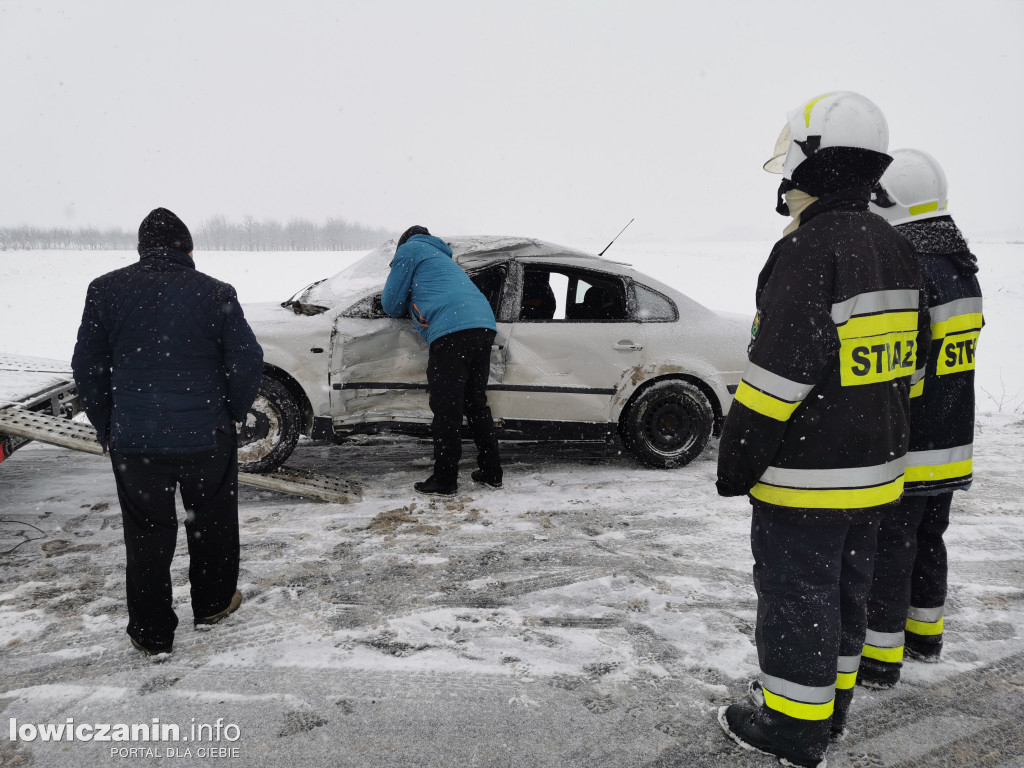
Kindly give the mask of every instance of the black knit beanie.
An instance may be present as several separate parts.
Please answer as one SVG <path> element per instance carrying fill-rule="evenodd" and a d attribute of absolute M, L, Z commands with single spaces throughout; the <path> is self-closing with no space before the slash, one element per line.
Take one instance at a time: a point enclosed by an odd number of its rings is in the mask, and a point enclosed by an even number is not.
<path fill-rule="evenodd" d="M 430 235 L 429 231 L 425 227 L 418 225 L 414 225 L 404 232 L 399 239 L 396 247 L 400 247 L 414 235 Z"/>
<path fill-rule="evenodd" d="M 168 248 L 180 251 L 187 254 L 193 251 L 193 241 L 187 226 L 172 212 L 164 208 L 157 208 L 150 212 L 140 226 L 138 236 L 138 251 L 140 255 L 146 250 L 162 248 Z"/>

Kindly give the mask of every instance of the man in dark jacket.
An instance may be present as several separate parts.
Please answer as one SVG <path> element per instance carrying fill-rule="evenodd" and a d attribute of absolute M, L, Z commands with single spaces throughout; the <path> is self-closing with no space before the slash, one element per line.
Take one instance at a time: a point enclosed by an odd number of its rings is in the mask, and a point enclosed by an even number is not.
<path fill-rule="evenodd" d="M 977 261 L 947 210 L 948 190 L 944 171 L 935 159 L 920 150 L 897 150 L 873 197 L 872 208 L 915 246 L 919 257 L 931 319 L 931 351 L 925 377 L 911 389 L 911 434 L 904 499 L 881 521 L 873 581 L 868 603 L 868 626 L 858 684 L 887 689 L 898 683 L 904 656 L 923 661 L 938 661 L 941 652 L 947 582 L 947 560 L 943 535 L 947 527 L 954 490 L 968 490 L 973 480 L 974 383 L 975 353 L 983 319 Z"/>
<path fill-rule="evenodd" d="M 139 262 L 96 278 L 89 287 L 72 363 L 75 381 L 85 410 L 105 450 L 109 449 L 122 513 L 127 560 L 126 581 L 129 620 L 127 631 L 134 646 L 148 654 L 170 652 L 178 621 L 172 606 L 170 566 L 176 544 L 175 487 L 180 485 L 186 515 L 185 526 L 190 558 L 191 601 L 195 624 L 214 623 L 235 610 L 242 599 L 237 587 L 239 551 L 235 422 L 243 421 L 254 400 L 262 377 L 262 351 L 244 317 L 233 288 L 194 269 L 192 237 L 183 222 L 170 211 L 158 207 L 147 216 L 139 228 Z"/>
<path fill-rule="evenodd" d="M 887 122 L 874 104 L 856 93 L 838 92 L 813 99 L 790 113 L 774 157 L 764 168 L 784 172 L 779 210 L 794 217 L 757 280 L 757 311 L 746 368 L 723 429 L 718 464 L 718 491 L 725 496 L 749 494 L 753 509 L 751 537 L 758 607 L 755 634 L 761 677 L 750 688 L 756 706 L 737 704 L 722 708 L 718 717 L 724 730 L 743 746 L 772 754 L 797 766 L 817 766 L 824 758 L 830 739 L 843 735 L 865 633 L 865 610 L 881 508 L 901 498 L 909 433 L 909 391 L 913 376 L 923 376 L 921 346 L 927 343 L 928 321 L 914 249 L 868 208 L 869 193 L 889 163 Z"/>
<path fill-rule="evenodd" d="M 494 314 L 486 298 L 453 259 L 450 247 L 422 226 L 413 226 L 400 237 L 382 297 L 382 308 L 392 317 L 410 316 L 429 347 L 427 375 L 433 434 L 434 472 L 428 479 L 413 485 L 418 492 L 431 495 L 454 495 L 457 490 L 458 466 L 461 455 L 461 427 L 464 414 L 478 450 L 478 468 L 471 475 L 474 481 L 496 488 L 502 487 L 502 473 L 495 428 L 487 402 L 486 389 L 489 373 L 491 349 L 497 332 Z"/>

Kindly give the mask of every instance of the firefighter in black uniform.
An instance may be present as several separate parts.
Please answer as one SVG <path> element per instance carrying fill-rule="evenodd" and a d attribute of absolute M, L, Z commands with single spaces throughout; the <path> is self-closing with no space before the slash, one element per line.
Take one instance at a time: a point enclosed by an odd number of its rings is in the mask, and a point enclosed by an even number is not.
<path fill-rule="evenodd" d="M 755 317 L 747 365 L 723 430 L 718 463 L 718 491 L 723 496 L 749 495 L 753 508 L 751 537 L 754 585 L 759 599 L 755 634 L 761 677 L 750 685 L 754 706 L 735 704 L 720 709 L 719 720 L 726 733 L 743 746 L 777 756 L 790 765 L 816 766 L 823 760 L 830 740 L 843 735 L 866 630 L 865 606 L 870 586 L 877 528 L 884 509 L 902 496 L 909 435 L 909 392 L 913 377 L 921 378 L 930 328 L 913 247 L 882 219 L 868 211 L 869 195 L 890 162 L 887 124 L 880 110 L 869 100 L 852 92 L 836 92 L 812 99 L 792 111 L 766 170 L 783 172 L 778 211 L 794 219 L 772 251 L 758 279 Z"/>
<path fill-rule="evenodd" d="M 966 490 L 972 483 L 975 351 L 983 320 L 977 261 L 947 210 L 948 188 L 942 168 L 929 154 L 916 150 L 897 150 L 873 197 L 871 209 L 887 220 L 917 248 L 931 319 L 931 352 L 924 379 L 911 388 L 911 435 L 903 500 L 881 521 L 873 582 L 868 602 L 868 626 L 858 682 L 868 687 L 889 688 L 898 683 L 903 657 L 937 662 L 942 648 L 943 617 L 947 586 L 947 562 L 943 535 L 948 525 L 953 490 Z"/>

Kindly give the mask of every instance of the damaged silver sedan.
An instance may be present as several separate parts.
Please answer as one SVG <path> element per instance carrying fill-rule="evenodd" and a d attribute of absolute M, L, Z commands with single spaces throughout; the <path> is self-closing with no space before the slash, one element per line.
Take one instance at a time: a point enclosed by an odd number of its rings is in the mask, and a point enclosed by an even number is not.
<path fill-rule="evenodd" d="M 661 468 L 681 467 L 699 455 L 723 421 L 745 364 L 749 324 L 714 313 L 675 290 L 625 265 L 580 251 L 533 239 L 483 237 L 449 239 L 455 259 L 489 300 L 498 322 L 487 396 L 501 438 L 518 440 L 607 441 L 617 437 L 645 465 Z M 301 433 L 314 439 L 341 440 L 348 435 L 386 430 L 417 435 L 428 435 L 431 420 L 426 383 L 427 347 L 410 320 L 386 317 L 379 302 L 396 244 L 390 240 L 335 276 L 313 283 L 284 303 L 246 304 L 245 313 L 264 350 L 265 372 L 260 394 L 239 434 L 239 460 L 243 471 L 268 472 L 287 460 Z"/>

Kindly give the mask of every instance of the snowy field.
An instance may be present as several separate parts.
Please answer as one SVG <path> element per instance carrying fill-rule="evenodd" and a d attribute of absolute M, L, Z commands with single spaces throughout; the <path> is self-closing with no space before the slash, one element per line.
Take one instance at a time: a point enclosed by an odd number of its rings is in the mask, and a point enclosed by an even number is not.
<path fill-rule="evenodd" d="M 669 472 L 641 468 L 615 445 L 503 444 L 506 485 L 496 492 L 464 480 L 457 498 L 440 500 L 415 496 L 411 484 L 429 474 L 428 442 L 378 435 L 336 446 L 303 442 L 288 463 L 357 481 L 364 488 L 361 502 L 335 505 L 241 488 L 243 608 L 207 632 L 190 628 L 184 539 L 172 568 L 180 625 L 173 655 L 153 661 L 132 650 L 127 642 L 120 515 L 110 468 L 102 458 L 37 444 L 25 447 L 0 467 L 1 526 L 0 624 L 0 766 L 186 765 L 279 766 L 770 766 L 773 760 L 743 752 L 723 736 L 713 716 L 718 706 L 741 697 L 757 669 L 747 503 L 715 495 L 715 442 L 691 466 Z M 987 305 L 979 359 L 979 411 L 974 490 L 957 496 L 949 535 L 950 584 L 943 663 L 906 665 L 899 689 L 880 693 L 857 689 L 849 739 L 831 749 L 829 767 L 1024 766 L 1024 479 L 1024 351 L 1017 327 L 1024 312 L 1024 245 L 975 243 Z M 0 352 L 69 360 L 89 279 L 137 258 L 131 253 L 0 253 Z M 631 246 L 619 242 L 607 256 L 628 262 L 714 308 L 751 315 L 755 278 L 771 243 L 707 243 Z M 361 254 L 196 254 L 199 268 L 235 285 L 242 301 L 284 300 L 307 283 L 340 270 Z M 70 717 L 77 724 L 175 724 L 185 741 L 44 741 L 10 737 L 10 724 L 65 724 Z"/>

